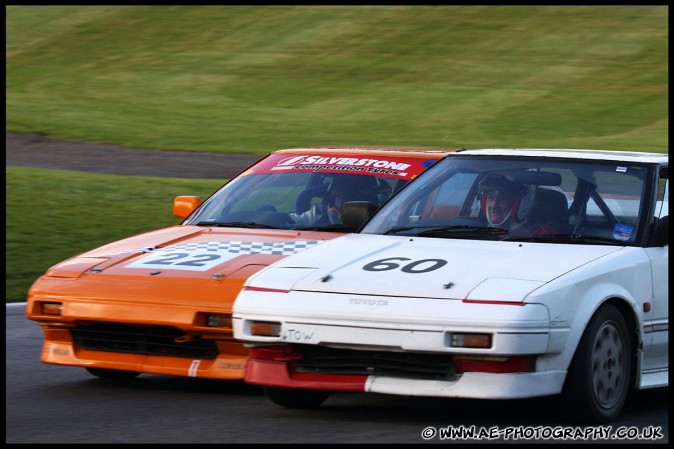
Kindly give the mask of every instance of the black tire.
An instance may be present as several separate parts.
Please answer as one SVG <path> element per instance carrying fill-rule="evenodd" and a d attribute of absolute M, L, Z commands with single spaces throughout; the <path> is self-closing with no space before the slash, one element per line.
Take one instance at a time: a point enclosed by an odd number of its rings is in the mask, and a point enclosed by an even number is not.
<path fill-rule="evenodd" d="M 88 368 L 87 366 L 86 370 L 91 374 L 97 377 L 105 379 L 124 380 L 132 379 L 140 375 L 139 372 L 108 369 L 96 368 Z"/>
<path fill-rule="evenodd" d="M 632 367 L 632 347 L 625 319 L 616 307 L 611 305 L 604 305 L 595 314 L 588 324 L 571 363 L 562 394 L 568 417 L 575 421 L 586 423 L 610 423 L 620 414 L 629 392 Z"/>
<path fill-rule="evenodd" d="M 319 390 L 295 389 L 276 387 L 263 387 L 264 394 L 274 403 L 284 407 L 296 409 L 311 409 L 318 408 L 327 399 L 330 394 L 328 391 Z"/>

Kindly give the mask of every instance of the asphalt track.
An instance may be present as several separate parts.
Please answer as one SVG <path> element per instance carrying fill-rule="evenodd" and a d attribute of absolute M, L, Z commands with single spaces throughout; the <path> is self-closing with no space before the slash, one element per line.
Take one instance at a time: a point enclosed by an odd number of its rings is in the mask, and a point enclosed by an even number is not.
<path fill-rule="evenodd" d="M 531 432 L 562 428 L 571 431 L 581 428 L 560 420 L 555 411 L 555 397 L 516 401 L 484 401 L 361 394 L 335 394 L 320 409 L 309 411 L 287 410 L 270 403 L 257 387 L 237 382 L 145 375 L 132 382 L 115 382 L 94 378 L 83 369 L 42 364 L 39 360 L 42 337 L 39 325 L 24 318 L 25 302 L 6 305 L 6 443 L 136 443 L 192 443 L 213 444 L 260 443 L 264 444 L 293 443 L 379 444 L 386 443 L 565 443 L 574 442 L 619 444 L 668 443 L 668 389 L 649 390 L 635 395 L 611 430 L 626 429 L 641 433 L 661 429 L 660 438 L 619 440 L 598 438 L 582 441 L 536 438 L 496 439 L 441 439 L 438 433 L 427 440 L 421 435 L 429 429 L 439 431 L 446 428 Z M 246 154 L 222 154 L 125 148 L 113 145 L 54 139 L 35 134 L 6 134 L 6 165 L 94 172 L 125 175 L 215 179 L 229 179 L 263 156 Z M 589 426 L 590 433 L 601 428 Z"/>
<path fill-rule="evenodd" d="M 638 439 L 618 439 L 605 437 L 608 426 L 581 426 L 562 420 L 557 412 L 556 397 L 506 401 L 414 397 L 358 393 L 335 393 L 317 410 L 288 410 L 271 403 L 258 387 L 238 381 L 224 381 L 144 374 L 131 381 L 115 381 L 96 378 L 81 368 L 45 364 L 39 361 L 43 337 L 40 325 L 25 318 L 25 305 L 15 303 L 6 306 L 6 444 L 65 443 L 144 444 L 215 444 L 228 445 L 242 443 L 273 444 L 322 444 L 517 443 L 559 443 L 662 444 L 668 442 L 668 389 L 648 390 L 637 395 L 626 407 L 619 419 L 611 425 L 609 435 L 633 433 L 643 435 Z M 441 432 L 450 428 L 457 432 L 481 431 L 472 438 L 441 436 Z M 575 432 L 586 432 L 587 438 L 576 439 Z M 558 438 L 541 437 L 554 431 Z"/>
<path fill-rule="evenodd" d="M 265 154 L 220 154 L 189 151 L 173 151 L 154 149 L 127 148 L 122 146 L 83 141 L 62 140 L 46 137 L 39 134 L 28 134 L 6 133 L 6 166 L 13 166 L 69 170 L 123 175 L 168 177 L 206 179 L 231 179 Z"/>

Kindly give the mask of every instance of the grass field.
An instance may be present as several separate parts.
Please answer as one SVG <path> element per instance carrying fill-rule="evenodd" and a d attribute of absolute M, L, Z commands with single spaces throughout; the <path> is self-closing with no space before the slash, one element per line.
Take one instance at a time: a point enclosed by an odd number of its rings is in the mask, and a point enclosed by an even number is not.
<path fill-rule="evenodd" d="M 284 147 L 323 145 L 385 145 L 389 146 L 593 148 L 668 152 L 668 6 L 247 6 L 6 6 L 6 130 L 148 148 L 260 154 Z M 171 215 L 172 198 L 179 194 L 208 194 L 222 183 L 170 179 L 121 177 L 7 167 L 6 174 L 6 300 L 22 301 L 32 281 L 54 263 L 70 256 L 130 234 L 177 222 Z"/>
<path fill-rule="evenodd" d="M 220 181 L 167 178 L 151 178 L 96 174 L 56 170 L 6 167 L 6 186 L 8 194 L 6 200 L 6 293 L 8 302 L 25 301 L 28 287 L 52 265 L 69 257 L 110 242 L 158 227 L 180 222 L 172 214 L 173 198 L 181 194 L 207 196 L 224 183 Z"/>
<path fill-rule="evenodd" d="M 285 147 L 316 145 L 398 145 L 444 147 L 507 147 L 606 148 L 666 151 L 668 131 L 668 6 L 91 6 L 7 6 L 6 11 L 6 124 L 8 131 L 29 132 L 151 148 L 258 153 Z"/>

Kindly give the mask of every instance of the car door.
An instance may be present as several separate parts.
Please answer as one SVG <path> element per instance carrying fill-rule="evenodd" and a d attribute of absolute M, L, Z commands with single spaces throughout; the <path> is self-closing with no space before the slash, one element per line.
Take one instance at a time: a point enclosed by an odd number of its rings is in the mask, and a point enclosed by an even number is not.
<path fill-rule="evenodd" d="M 651 261 L 653 290 L 652 314 L 650 320 L 645 321 L 645 345 L 642 369 L 646 371 L 651 370 L 658 370 L 668 368 L 668 251 L 669 244 L 646 248 L 646 252 Z M 668 217 L 668 183 L 666 168 L 661 171 L 657 206 L 655 213 L 659 220 Z"/>

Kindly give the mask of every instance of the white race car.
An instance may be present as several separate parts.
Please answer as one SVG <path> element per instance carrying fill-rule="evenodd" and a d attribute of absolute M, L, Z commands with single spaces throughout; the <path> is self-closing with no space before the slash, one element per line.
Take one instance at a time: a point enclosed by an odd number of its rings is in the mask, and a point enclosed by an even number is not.
<path fill-rule="evenodd" d="M 403 395 L 505 399 L 558 395 L 573 417 L 585 422 L 608 423 L 619 415 L 629 390 L 668 386 L 668 154 L 582 150 L 463 150 L 446 156 L 385 204 L 359 233 L 344 236 L 281 260 L 249 278 L 233 307 L 234 336 L 251 346 L 245 381 L 263 386 L 271 401 L 291 408 L 319 407 L 331 391 L 361 391 Z M 342 219 L 355 224 L 367 216 L 368 203 L 346 203 Z"/>

